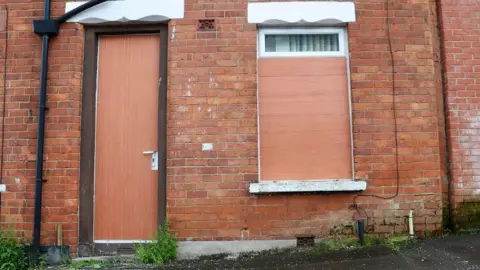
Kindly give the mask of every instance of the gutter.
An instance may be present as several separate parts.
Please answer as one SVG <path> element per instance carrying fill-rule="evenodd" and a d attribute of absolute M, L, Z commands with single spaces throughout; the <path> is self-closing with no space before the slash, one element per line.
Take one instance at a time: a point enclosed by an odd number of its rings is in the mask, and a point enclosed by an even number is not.
<path fill-rule="evenodd" d="M 48 51 L 50 38 L 58 35 L 60 25 L 72 17 L 83 11 L 109 0 L 92 0 L 70 11 L 56 19 L 50 19 L 51 0 L 44 0 L 44 20 L 33 20 L 34 31 L 36 34 L 42 37 L 42 52 L 40 78 L 40 93 L 39 112 L 37 140 L 36 170 L 35 183 L 35 202 L 34 219 L 33 242 L 33 249 L 36 259 L 40 248 L 41 216 L 42 197 L 43 185 L 43 171 L 45 131 L 45 123 L 46 103 L 48 64 Z"/>

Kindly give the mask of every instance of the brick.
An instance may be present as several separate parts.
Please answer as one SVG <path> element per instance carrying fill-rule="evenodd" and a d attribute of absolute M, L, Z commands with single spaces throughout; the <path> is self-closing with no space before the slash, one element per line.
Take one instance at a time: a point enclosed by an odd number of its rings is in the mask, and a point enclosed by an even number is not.
<path fill-rule="evenodd" d="M 443 54 L 447 67 L 444 75 L 448 98 L 446 105 L 449 125 L 447 131 L 453 141 L 461 138 L 459 134 L 469 134 L 474 135 L 479 131 L 478 118 L 480 114 L 478 104 L 480 100 L 476 98 L 475 78 L 479 77 L 473 71 L 474 59 L 478 58 L 476 50 L 479 34 L 476 26 L 472 25 L 475 19 L 480 13 L 480 7 L 466 2 L 444 1 L 440 1 L 440 14 L 444 22 L 441 32 L 445 41 Z M 454 199 L 454 208 L 460 207 L 464 200 L 478 200 L 478 194 L 479 179 L 477 171 L 467 170 L 467 168 L 477 167 L 476 153 L 479 149 L 479 145 L 468 141 L 451 144 L 452 176 L 451 180 L 455 183 L 462 181 L 462 186 L 454 185 L 453 193 Z M 444 201 L 448 194 L 444 191 Z M 474 187 L 470 189 L 463 188 L 468 186 Z M 462 22 L 460 23 L 446 23 L 448 22 Z M 457 220 L 463 218 L 459 216 Z M 460 122 L 463 124 L 455 124 Z"/>
<path fill-rule="evenodd" d="M 175 37 L 169 34 L 168 93 L 168 185 L 167 212 L 180 239 L 209 240 L 241 240 L 241 229 L 248 228 L 246 239 L 289 239 L 313 229 L 316 237 L 326 237 L 333 228 L 352 221 L 353 210 L 349 210 L 354 194 L 275 195 L 268 197 L 253 197 L 248 194 L 248 182 L 258 181 L 257 95 L 256 66 L 256 26 L 246 23 L 247 1 L 226 2 L 186 0 L 185 19 L 170 21 L 170 30 L 175 26 Z M 384 217 L 402 217 L 412 208 L 430 210 L 421 214 L 426 218 L 423 222 L 438 229 L 440 213 L 435 210 L 442 207 L 441 164 L 439 114 L 441 91 L 438 80 L 434 32 L 436 19 L 432 1 L 418 0 L 391 6 L 393 44 L 397 98 L 392 97 L 392 70 L 385 28 L 385 5 L 365 0 L 356 1 L 358 16 L 356 23 L 349 24 L 349 41 L 352 95 L 355 166 L 357 176 L 369 176 L 367 194 L 392 195 L 396 190 L 396 155 L 398 151 L 401 172 L 399 196 L 393 200 L 359 197 L 357 202 L 369 213 L 373 233 L 405 232 L 406 227 L 383 225 Z M 66 24 L 51 44 L 48 105 L 45 173 L 49 181 L 45 186 L 44 205 L 43 243 L 53 244 L 55 240 L 55 224 L 62 223 L 65 229 L 65 242 L 75 248 L 78 243 L 78 198 L 83 50 L 83 29 L 80 25 Z M 10 11 L 7 79 L 5 179 L 10 191 L 2 196 L 2 212 L 0 219 L 13 225 L 19 233 L 30 237 L 33 218 L 33 189 L 40 59 L 40 39 L 32 33 L 31 18 L 41 16 L 42 3 L 18 0 L 7 4 Z M 471 181 L 463 196 L 474 194 L 478 168 L 471 154 L 479 144 L 465 144 L 478 134 L 475 85 L 480 85 L 477 79 L 480 62 L 474 62 L 477 44 L 474 39 L 456 39 L 462 36 L 474 36 L 473 22 L 445 25 L 445 32 L 459 30 L 445 41 L 445 54 L 449 65 L 446 72 L 450 128 L 450 132 L 455 148 L 454 180 Z M 460 11 L 446 6 L 443 18 L 476 18 L 478 11 L 466 10 Z M 216 31 L 197 32 L 198 19 L 211 18 L 216 20 Z M 0 27 L 0 68 L 3 67 L 5 36 Z M 201 142 L 213 142 L 215 151 L 201 152 Z M 55 12 L 62 13 L 65 1 L 55 1 Z M 431 191 L 428 200 L 413 195 Z M 466 119 L 458 114 L 475 111 Z M 393 119 L 393 104 L 397 109 L 397 119 Z M 466 172 L 466 163 L 477 169 Z M 0 15 L 5 8 L 0 3 Z M 395 149 L 395 137 L 400 147 Z M 395 123 L 399 132 L 394 135 Z"/>

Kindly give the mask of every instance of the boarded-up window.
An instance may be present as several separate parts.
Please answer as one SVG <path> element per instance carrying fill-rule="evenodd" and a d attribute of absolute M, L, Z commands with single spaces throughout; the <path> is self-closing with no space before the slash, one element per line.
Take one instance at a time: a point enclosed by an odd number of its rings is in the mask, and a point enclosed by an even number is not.
<path fill-rule="evenodd" d="M 351 131 L 347 63 L 344 41 L 341 33 L 314 35 L 270 35 L 260 32 L 261 39 L 260 46 L 264 46 L 260 53 L 259 64 L 259 105 L 260 149 L 260 180 L 310 180 L 333 179 L 352 179 Z M 308 54 L 304 57 L 298 56 L 303 52 Z M 283 49 L 276 51 L 275 47 Z M 277 58 L 275 52 L 280 54 Z"/>

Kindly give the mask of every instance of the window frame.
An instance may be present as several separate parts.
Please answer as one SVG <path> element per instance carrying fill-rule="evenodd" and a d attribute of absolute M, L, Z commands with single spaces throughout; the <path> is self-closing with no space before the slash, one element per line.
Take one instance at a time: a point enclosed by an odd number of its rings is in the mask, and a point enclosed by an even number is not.
<path fill-rule="evenodd" d="M 258 47 L 258 56 L 263 58 L 264 57 L 346 57 L 346 39 L 347 41 L 345 28 L 324 27 L 317 27 L 315 28 L 265 28 L 259 29 L 258 34 Z M 265 37 L 267 35 L 301 35 L 304 34 L 338 34 L 339 40 L 339 51 L 306 52 L 266 52 L 265 49 L 266 48 Z"/>

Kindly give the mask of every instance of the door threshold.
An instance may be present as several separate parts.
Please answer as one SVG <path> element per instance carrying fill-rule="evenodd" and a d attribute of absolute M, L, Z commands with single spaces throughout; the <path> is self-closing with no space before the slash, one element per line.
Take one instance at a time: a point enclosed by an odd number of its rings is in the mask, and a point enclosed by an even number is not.
<path fill-rule="evenodd" d="M 72 262 L 92 261 L 104 261 L 112 259 L 118 259 L 119 257 L 122 259 L 134 259 L 136 255 L 130 254 L 125 255 L 121 254 L 122 255 L 108 256 L 99 256 L 81 257 L 74 258 L 73 257 Z"/>
<path fill-rule="evenodd" d="M 85 246 L 79 250 L 78 257 L 102 256 L 106 256 L 129 255 L 134 254 L 135 249 L 136 245 L 139 245 L 152 242 L 153 241 L 141 240 L 95 240 L 92 246 Z"/>
<path fill-rule="evenodd" d="M 154 241 L 150 240 L 94 240 L 94 243 L 97 244 L 127 244 L 144 243 L 150 243 Z"/>

